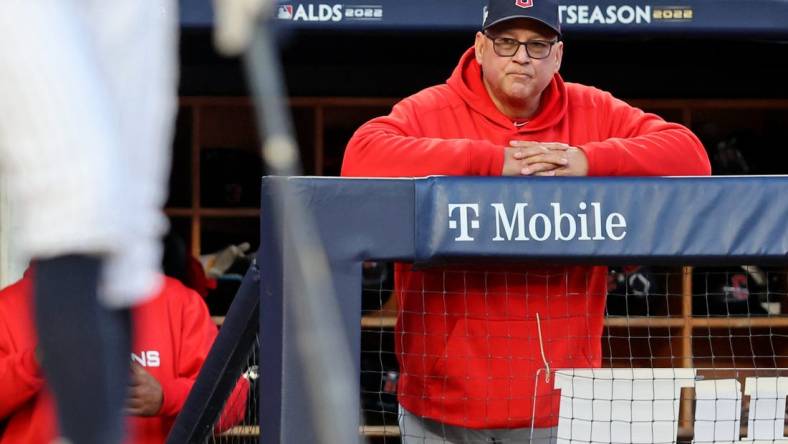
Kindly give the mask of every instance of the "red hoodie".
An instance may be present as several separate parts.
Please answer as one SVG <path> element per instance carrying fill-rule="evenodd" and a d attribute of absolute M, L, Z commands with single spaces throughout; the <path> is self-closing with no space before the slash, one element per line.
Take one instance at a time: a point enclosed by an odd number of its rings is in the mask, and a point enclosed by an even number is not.
<path fill-rule="evenodd" d="M 163 391 L 163 402 L 157 417 L 128 417 L 129 444 L 145 444 L 164 443 L 177 414 L 181 409 L 214 340 L 218 330 L 212 322 L 206 306 L 199 296 L 176 280 L 166 277 L 164 286 L 157 296 L 132 310 L 135 328 L 132 360 L 138 363 L 160 383 Z M 0 292 L 0 399 L 0 424 L 5 424 L 5 429 L 0 425 L 0 444 L 49 444 L 57 436 L 54 403 L 47 390 L 34 355 L 37 340 L 33 328 L 32 299 L 32 279 L 29 272 L 23 279 Z M 245 413 L 248 382 L 241 377 L 220 421 L 226 428 L 240 421 Z"/>
<path fill-rule="evenodd" d="M 398 390 L 399 402 L 410 412 L 445 423 L 472 428 L 547 427 L 557 425 L 559 398 L 547 369 L 601 367 L 601 344 L 606 288 L 606 267 L 479 266 L 464 270 L 455 269 L 415 271 L 407 264 L 397 264 L 395 286 L 400 311 L 395 333 L 401 375 Z M 557 73 L 543 94 L 538 112 L 526 125 L 518 127 L 495 107 L 482 82 L 481 70 L 470 48 L 446 84 L 431 87 L 399 102 L 388 116 L 375 118 L 358 129 L 347 146 L 342 169 L 343 176 L 410 177 L 433 175 L 497 176 L 502 173 L 504 152 L 510 140 L 562 142 L 582 149 L 588 158 L 590 176 L 709 175 L 710 165 L 703 146 L 688 129 L 637 109 L 596 88 L 564 82 Z"/>

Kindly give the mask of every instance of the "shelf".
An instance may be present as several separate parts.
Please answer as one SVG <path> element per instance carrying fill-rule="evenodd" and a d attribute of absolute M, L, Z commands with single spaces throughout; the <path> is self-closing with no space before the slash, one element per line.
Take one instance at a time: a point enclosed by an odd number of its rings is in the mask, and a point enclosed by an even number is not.
<path fill-rule="evenodd" d="M 195 208 L 167 208 L 165 210 L 165 214 L 170 217 L 190 217 L 195 216 L 210 217 L 214 217 L 218 218 L 223 217 L 258 217 L 260 214 L 260 208 Z"/>
<path fill-rule="evenodd" d="M 196 213 L 204 217 L 258 217 L 260 214 L 260 208 L 202 208 L 196 211 Z"/>
<path fill-rule="evenodd" d="M 235 426 L 227 430 L 218 436 L 224 437 L 243 438 L 252 438 L 259 437 L 260 433 L 260 429 L 259 426 Z"/>
<path fill-rule="evenodd" d="M 309 107 L 336 106 L 343 107 L 347 106 L 358 107 L 389 107 L 394 105 L 401 99 L 392 97 L 308 97 L 291 97 L 288 101 L 290 107 Z M 188 96 L 179 98 L 179 106 L 189 108 L 218 107 L 243 107 L 252 108 L 252 102 L 249 97 L 239 96 L 221 96 L 217 97 L 209 96 Z"/>
<path fill-rule="evenodd" d="M 393 425 L 389 426 L 361 426 L 360 431 L 361 435 L 368 438 L 379 438 L 383 437 L 390 438 L 395 438 L 400 436 L 400 431 L 399 426 Z M 231 437 L 246 438 L 259 436 L 259 426 L 236 426 L 221 434 L 222 437 Z M 678 438 L 682 441 L 688 441 L 693 437 L 694 431 L 691 427 L 678 427 Z M 742 437 L 746 432 L 746 427 L 742 424 L 741 429 Z M 785 427 L 785 433 L 788 433 L 788 427 Z"/>
<path fill-rule="evenodd" d="M 640 327 L 683 327 L 685 323 L 683 318 L 650 317 L 649 317 L 609 317 L 605 318 L 605 327 L 631 327 L 635 328 Z"/>
<path fill-rule="evenodd" d="M 369 438 L 386 437 L 396 437 L 400 436 L 400 432 L 399 427 L 394 425 L 390 426 L 375 426 L 363 425 L 359 427 L 361 435 Z M 260 434 L 260 430 L 259 426 L 235 426 L 219 435 L 223 437 L 248 438 L 258 437 Z"/>
<path fill-rule="evenodd" d="M 726 328 L 745 328 L 788 327 L 788 316 L 781 316 L 765 317 L 738 317 L 716 318 L 691 318 L 691 324 L 695 327 Z"/>
<path fill-rule="evenodd" d="M 386 328 L 394 328 L 396 323 L 396 316 L 363 316 L 361 320 L 361 328 L 365 329 Z"/>
<path fill-rule="evenodd" d="M 625 101 L 635 107 L 656 109 L 677 108 L 706 109 L 788 109 L 788 99 L 630 99 Z"/>
<path fill-rule="evenodd" d="M 742 109 L 756 108 L 769 109 L 781 109 L 788 108 L 788 99 L 659 99 L 634 98 L 630 99 L 623 99 L 634 106 L 660 109 L 689 107 L 693 109 L 713 108 Z M 314 97 L 305 96 L 289 98 L 289 105 L 295 107 L 332 106 L 356 106 L 363 107 L 390 106 L 395 104 L 402 99 L 395 97 L 345 97 L 341 96 L 327 97 Z M 252 102 L 249 97 L 241 96 L 184 96 L 179 98 L 179 106 L 190 107 L 222 106 L 245 107 L 252 107 Z"/>
<path fill-rule="evenodd" d="M 781 316 L 777 317 L 753 317 L 705 318 L 689 318 L 689 323 L 694 327 L 731 328 L 741 328 L 788 327 L 788 316 Z M 616 316 L 605 318 L 605 327 L 630 327 L 634 328 L 645 327 L 682 327 L 686 324 L 684 318 L 648 317 L 635 317 L 629 318 Z M 369 316 L 363 316 L 361 322 L 361 328 L 393 328 L 396 323 L 396 317 L 392 316 L 377 317 Z"/>
<path fill-rule="evenodd" d="M 191 208 L 166 208 L 164 211 L 168 217 L 190 217 L 194 215 L 195 211 Z"/>
<path fill-rule="evenodd" d="M 362 436 L 369 438 L 392 437 L 400 437 L 400 431 L 399 426 L 394 425 L 386 426 L 387 425 L 378 426 L 362 425 L 360 429 Z"/>

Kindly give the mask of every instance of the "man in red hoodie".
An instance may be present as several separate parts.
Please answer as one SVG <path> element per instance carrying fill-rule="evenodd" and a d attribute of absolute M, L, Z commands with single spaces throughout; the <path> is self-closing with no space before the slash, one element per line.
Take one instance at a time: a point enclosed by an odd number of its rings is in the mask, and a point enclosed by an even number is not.
<path fill-rule="evenodd" d="M 175 279 L 166 278 L 163 287 L 153 298 L 133 309 L 134 335 L 131 359 L 131 375 L 126 406 L 128 435 L 126 442 L 130 444 L 163 444 L 176 416 L 182 407 L 217 334 L 217 330 L 202 299 Z M 0 291 L 0 444 L 51 444 L 58 435 L 54 404 L 41 372 L 37 348 L 38 342 L 33 326 L 32 295 L 32 272 L 28 271 L 20 281 Z M 228 401 L 217 428 L 225 429 L 239 422 L 244 416 L 249 383 L 242 377 Z"/>
<path fill-rule="evenodd" d="M 563 52 L 556 0 L 490 0 L 482 31 L 476 33 L 474 46 L 465 52 L 447 83 L 428 88 L 397 103 L 389 115 L 371 120 L 358 129 L 347 146 L 342 169 L 343 176 L 409 177 L 430 175 L 509 176 L 641 176 L 711 174 L 708 157 L 700 141 L 686 128 L 635 108 L 599 89 L 563 81 L 559 73 Z M 606 293 L 606 267 L 517 265 L 417 271 L 406 264 L 396 264 L 395 286 L 400 311 L 394 334 L 401 374 L 397 393 L 401 408 L 400 424 L 404 442 L 554 442 L 558 417 L 559 397 L 550 378 L 550 369 L 600 367 L 602 363 L 601 341 Z"/>

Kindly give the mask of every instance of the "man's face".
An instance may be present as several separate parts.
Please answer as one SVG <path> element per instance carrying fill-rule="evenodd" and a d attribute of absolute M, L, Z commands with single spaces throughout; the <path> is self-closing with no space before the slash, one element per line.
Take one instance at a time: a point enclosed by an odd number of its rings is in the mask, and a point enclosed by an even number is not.
<path fill-rule="evenodd" d="M 520 45 L 514 55 L 509 57 L 496 55 L 493 41 L 479 31 L 476 36 L 475 47 L 476 59 L 482 68 L 484 81 L 488 89 L 493 96 L 494 101 L 512 104 L 531 101 L 540 97 L 542 92 L 550 82 L 554 74 L 559 70 L 563 52 L 563 42 L 558 42 L 553 45 L 548 56 L 542 60 L 529 57 L 524 46 Z M 557 35 L 545 25 L 528 19 L 514 19 L 490 28 L 486 32 L 489 37 L 514 39 L 521 42 L 536 40 L 547 42 L 557 41 Z"/>

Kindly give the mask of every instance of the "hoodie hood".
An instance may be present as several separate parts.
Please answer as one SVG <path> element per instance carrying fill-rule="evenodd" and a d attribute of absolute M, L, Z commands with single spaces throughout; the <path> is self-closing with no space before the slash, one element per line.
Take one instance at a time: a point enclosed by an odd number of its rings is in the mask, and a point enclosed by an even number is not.
<path fill-rule="evenodd" d="M 470 47 L 462 56 L 459 63 L 447 81 L 448 86 L 457 93 L 468 106 L 489 120 L 505 128 L 511 128 L 512 120 L 497 109 L 483 83 L 481 66 L 476 62 L 474 47 Z M 520 132 L 525 133 L 539 131 L 554 126 L 565 116 L 568 105 L 568 99 L 563 80 L 557 72 L 542 94 L 540 104 L 534 116 L 528 121 L 528 125 L 523 126 Z"/>

